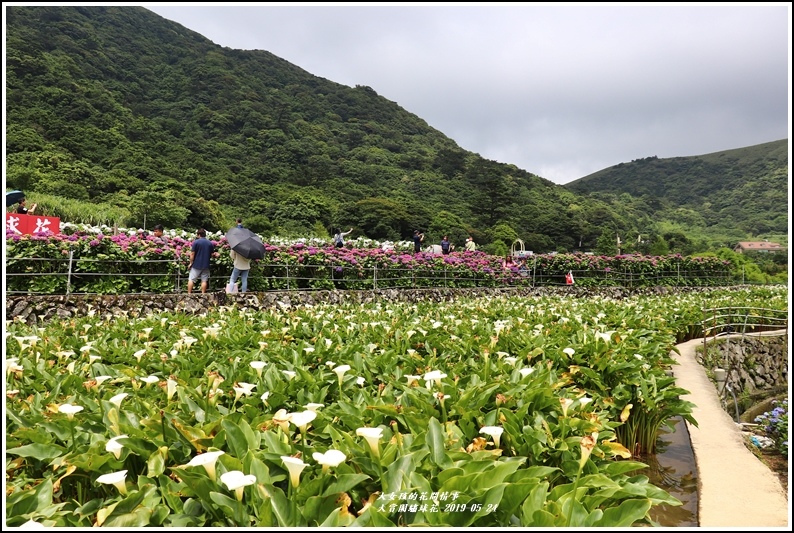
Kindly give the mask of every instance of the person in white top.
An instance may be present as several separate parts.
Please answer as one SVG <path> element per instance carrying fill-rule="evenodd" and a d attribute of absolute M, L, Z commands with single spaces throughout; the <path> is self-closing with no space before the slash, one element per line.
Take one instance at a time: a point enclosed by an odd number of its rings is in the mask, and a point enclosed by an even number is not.
<path fill-rule="evenodd" d="M 233 269 L 230 280 L 230 285 L 234 285 L 239 277 L 241 281 L 241 292 L 243 293 L 247 292 L 248 286 L 248 276 L 251 265 L 251 260 L 242 256 L 233 250 L 230 250 L 230 256 L 233 261 Z"/>
<path fill-rule="evenodd" d="M 344 237 L 350 234 L 354 230 L 351 228 L 346 232 L 342 232 L 340 228 L 337 228 L 333 238 L 334 242 L 334 246 L 339 248 L 344 247 L 345 242 L 344 241 Z"/>

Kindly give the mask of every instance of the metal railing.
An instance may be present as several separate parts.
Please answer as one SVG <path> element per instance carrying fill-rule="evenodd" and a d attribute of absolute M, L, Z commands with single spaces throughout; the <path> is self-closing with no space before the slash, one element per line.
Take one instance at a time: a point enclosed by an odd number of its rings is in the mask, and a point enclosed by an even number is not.
<path fill-rule="evenodd" d="M 533 287 L 566 285 L 565 273 L 544 271 L 533 265 L 521 270 L 517 268 L 474 271 L 470 268 L 432 264 L 409 267 L 391 266 L 361 266 L 346 264 L 326 265 L 270 263 L 255 262 L 248 278 L 249 292 L 294 290 L 425 288 L 526 286 Z M 11 258 L 6 261 L 7 294 L 37 294 L 150 293 L 185 292 L 189 273 L 183 260 L 172 259 L 135 261 L 87 258 L 75 258 L 72 252 L 62 259 L 38 258 Z M 631 288 L 645 286 L 726 286 L 732 283 L 728 271 L 706 274 L 702 272 L 677 270 L 642 273 L 606 269 L 602 270 L 572 270 L 576 286 L 610 286 Z M 231 275 L 231 266 L 212 265 L 209 291 L 223 290 Z"/>

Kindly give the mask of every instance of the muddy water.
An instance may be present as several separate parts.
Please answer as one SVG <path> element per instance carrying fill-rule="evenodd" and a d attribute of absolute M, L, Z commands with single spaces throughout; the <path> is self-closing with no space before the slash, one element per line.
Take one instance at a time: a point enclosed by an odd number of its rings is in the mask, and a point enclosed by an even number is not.
<path fill-rule="evenodd" d="M 663 489 L 682 502 L 681 506 L 660 505 L 652 507 L 649 515 L 661 527 L 698 527 L 698 493 L 697 468 L 685 421 L 677 416 L 673 421 L 673 431 L 663 428 L 657 441 L 657 453 L 653 456 L 644 456 L 639 459 L 650 467 L 641 472 L 648 476 L 651 483 Z"/>

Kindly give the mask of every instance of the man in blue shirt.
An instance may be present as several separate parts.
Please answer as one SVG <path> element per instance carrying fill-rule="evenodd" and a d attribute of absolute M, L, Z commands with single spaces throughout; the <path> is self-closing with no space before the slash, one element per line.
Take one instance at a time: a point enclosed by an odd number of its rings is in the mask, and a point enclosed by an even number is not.
<path fill-rule="evenodd" d="M 189 267 L 190 271 L 187 289 L 188 293 L 192 293 L 194 283 L 197 279 L 201 278 L 201 292 L 206 294 L 210 273 L 210 259 L 214 251 L 214 245 L 206 237 L 206 231 L 202 228 L 197 231 L 198 238 L 191 244 L 190 263 Z"/>

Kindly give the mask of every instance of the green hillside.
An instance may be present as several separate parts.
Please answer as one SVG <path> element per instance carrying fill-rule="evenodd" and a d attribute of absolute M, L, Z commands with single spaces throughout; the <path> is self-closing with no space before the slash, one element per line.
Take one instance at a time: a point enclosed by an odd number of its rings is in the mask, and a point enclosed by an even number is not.
<path fill-rule="evenodd" d="M 657 217 L 675 220 L 677 210 L 682 208 L 694 211 L 706 227 L 723 229 L 727 231 L 738 229 L 752 235 L 788 232 L 788 139 L 758 145 L 697 156 L 660 159 L 654 156 L 616 165 L 564 185 L 568 190 L 584 194 L 598 192 L 616 194 L 627 193 L 654 203 Z"/>
<path fill-rule="evenodd" d="M 134 226 L 164 223 L 167 227 L 225 229 L 240 215 L 250 228 L 264 234 L 326 236 L 333 227 L 355 227 L 355 234 L 377 239 L 407 239 L 415 227 L 423 230 L 431 243 L 446 235 L 460 246 L 468 233 L 487 251 L 503 254 L 516 237 L 536 252 L 600 250 L 616 234 L 643 252 L 641 244 L 662 237 L 671 251 L 689 253 L 713 249 L 762 234 L 762 226 L 747 219 L 769 207 L 754 185 L 764 179 L 778 187 L 777 165 L 767 174 L 742 168 L 755 163 L 738 159 L 735 171 L 747 180 L 726 182 L 723 188 L 737 194 L 740 186 L 752 191 L 749 203 L 722 204 L 710 199 L 714 212 L 733 209 L 730 225 L 717 215 L 718 231 L 709 231 L 711 216 L 700 219 L 692 204 L 660 201 L 655 192 L 634 196 L 628 188 L 593 193 L 560 186 L 516 166 L 491 161 L 465 150 L 417 116 L 365 86 L 349 87 L 315 76 L 265 51 L 240 51 L 218 46 L 200 35 L 140 7 L 6 6 L 6 186 L 24 190 L 43 214 Z M 724 172 L 704 159 L 699 166 L 716 181 L 725 179 Z M 684 240 L 670 226 L 692 232 Z M 780 230 L 776 218 L 765 231 Z"/>

